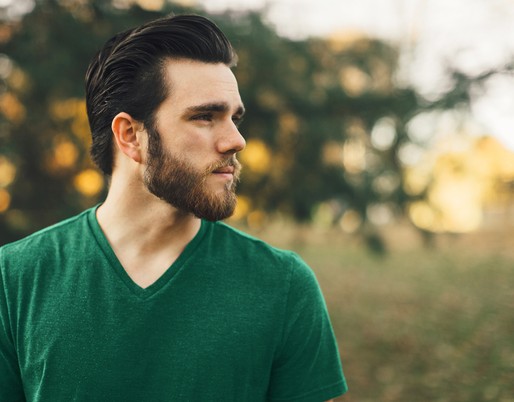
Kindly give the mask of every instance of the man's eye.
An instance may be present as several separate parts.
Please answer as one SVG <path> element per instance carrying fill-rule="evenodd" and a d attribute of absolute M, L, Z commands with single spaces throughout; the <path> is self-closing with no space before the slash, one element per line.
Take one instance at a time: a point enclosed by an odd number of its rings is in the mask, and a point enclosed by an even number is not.
<path fill-rule="evenodd" d="M 240 125 L 243 121 L 243 117 L 233 117 L 232 119 L 234 123 L 236 126 L 237 127 L 241 126 Z"/>
<path fill-rule="evenodd" d="M 200 114 L 198 115 L 192 116 L 191 120 L 204 121 L 211 121 L 213 117 L 212 114 Z"/>

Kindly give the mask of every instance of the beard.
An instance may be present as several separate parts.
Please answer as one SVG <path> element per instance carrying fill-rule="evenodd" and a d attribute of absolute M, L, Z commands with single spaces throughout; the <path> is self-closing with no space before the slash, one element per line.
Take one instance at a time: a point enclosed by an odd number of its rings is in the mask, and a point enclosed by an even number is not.
<path fill-rule="evenodd" d="M 235 191 L 240 174 L 241 166 L 234 155 L 211 164 L 203 170 L 196 169 L 187 159 L 167 153 L 163 149 L 158 131 L 154 128 L 148 128 L 148 144 L 147 167 L 144 174 L 144 182 L 148 190 L 156 196 L 181 211 L 192 214 L 199 218 L 211 221 L 223 220 L 233 214 L 237 201 Z M 233 180 L 227 182 L 221 191 L 215 192 L 209 189 L 206 182 L 215 170 L 229 166 L 234 166 Z"/>

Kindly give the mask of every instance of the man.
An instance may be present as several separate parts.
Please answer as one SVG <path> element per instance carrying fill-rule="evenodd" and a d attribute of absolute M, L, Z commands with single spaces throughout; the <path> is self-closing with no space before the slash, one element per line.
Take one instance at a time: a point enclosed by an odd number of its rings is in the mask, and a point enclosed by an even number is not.
<path fill-rule="evenodd" d="M 87 108 L 93 139 L 91 151 L 93 160 L 111 180 L 106 202 L 77 216 L 0 249 L 0 401 L 326 401 L 347 391 L 335 342 L 324 302 L 313 274 L 297 255 L 271 247 L 218 221 L 231 215 L 236 203 L 234 192 L 241 168 L 235 156 L 246 144 L 237 127 L 245 111 L 232 70 L 236 56 L 226 37 L 212 22 L 200 16 L 179 16 L 160 19 L 112 37 L 90 64 L 86 77 Z"/>

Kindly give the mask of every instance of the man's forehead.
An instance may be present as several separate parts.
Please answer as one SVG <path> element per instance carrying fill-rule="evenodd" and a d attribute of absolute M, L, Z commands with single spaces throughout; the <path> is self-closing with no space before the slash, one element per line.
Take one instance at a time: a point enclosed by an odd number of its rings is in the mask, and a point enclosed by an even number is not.
<path fill-rule="evenodd" d="M 170 60 L 166 66 L 166 79 L 170 88 L 170 97 L 177 101 L 186 103 L 182 106 L 189 107 L 208 104 L 223 106 L 224 104 L 231 109 L 242 107 L 242 103 L 239 92 L 236 78 L 229 67 L 222 63 L 207 63 L 190 60 Z"/>
<path fill-rule="evenodd" d="M 169 60 L 166 64 L 164 73 L 166 78 L 173 87 L 189 86 L 193 85 L 199 88 L 208 89 L 213 86 L 227 86 L 227 88 L 233 87 L 237 90 L 237 81 L 230 67 L 222 63 L 208 63 L 186 59 L 181 59 L 177 60 Z M 206 82 L 211 85 L 205 86 Z"/>

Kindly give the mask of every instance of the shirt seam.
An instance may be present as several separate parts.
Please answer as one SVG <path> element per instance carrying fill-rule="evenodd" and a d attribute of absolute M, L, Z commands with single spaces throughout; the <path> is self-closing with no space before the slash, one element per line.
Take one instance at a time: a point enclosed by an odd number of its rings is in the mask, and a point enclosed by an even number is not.
<path fill-rule="evenodd" d="M 340 385 L 344 386 L 343 387 L 343 391 L 340 395 L 344 394 L 347 390 L 346 381 L 342 379 L 336 382 L 310 391 L 290 398 L 272 398 L 271 401 L 276 402 L 285 402 L 294 401 L 308 397 L 330 389 Z M 334 395 L 333 397 L 340 396 L 338 395 Z"/>

